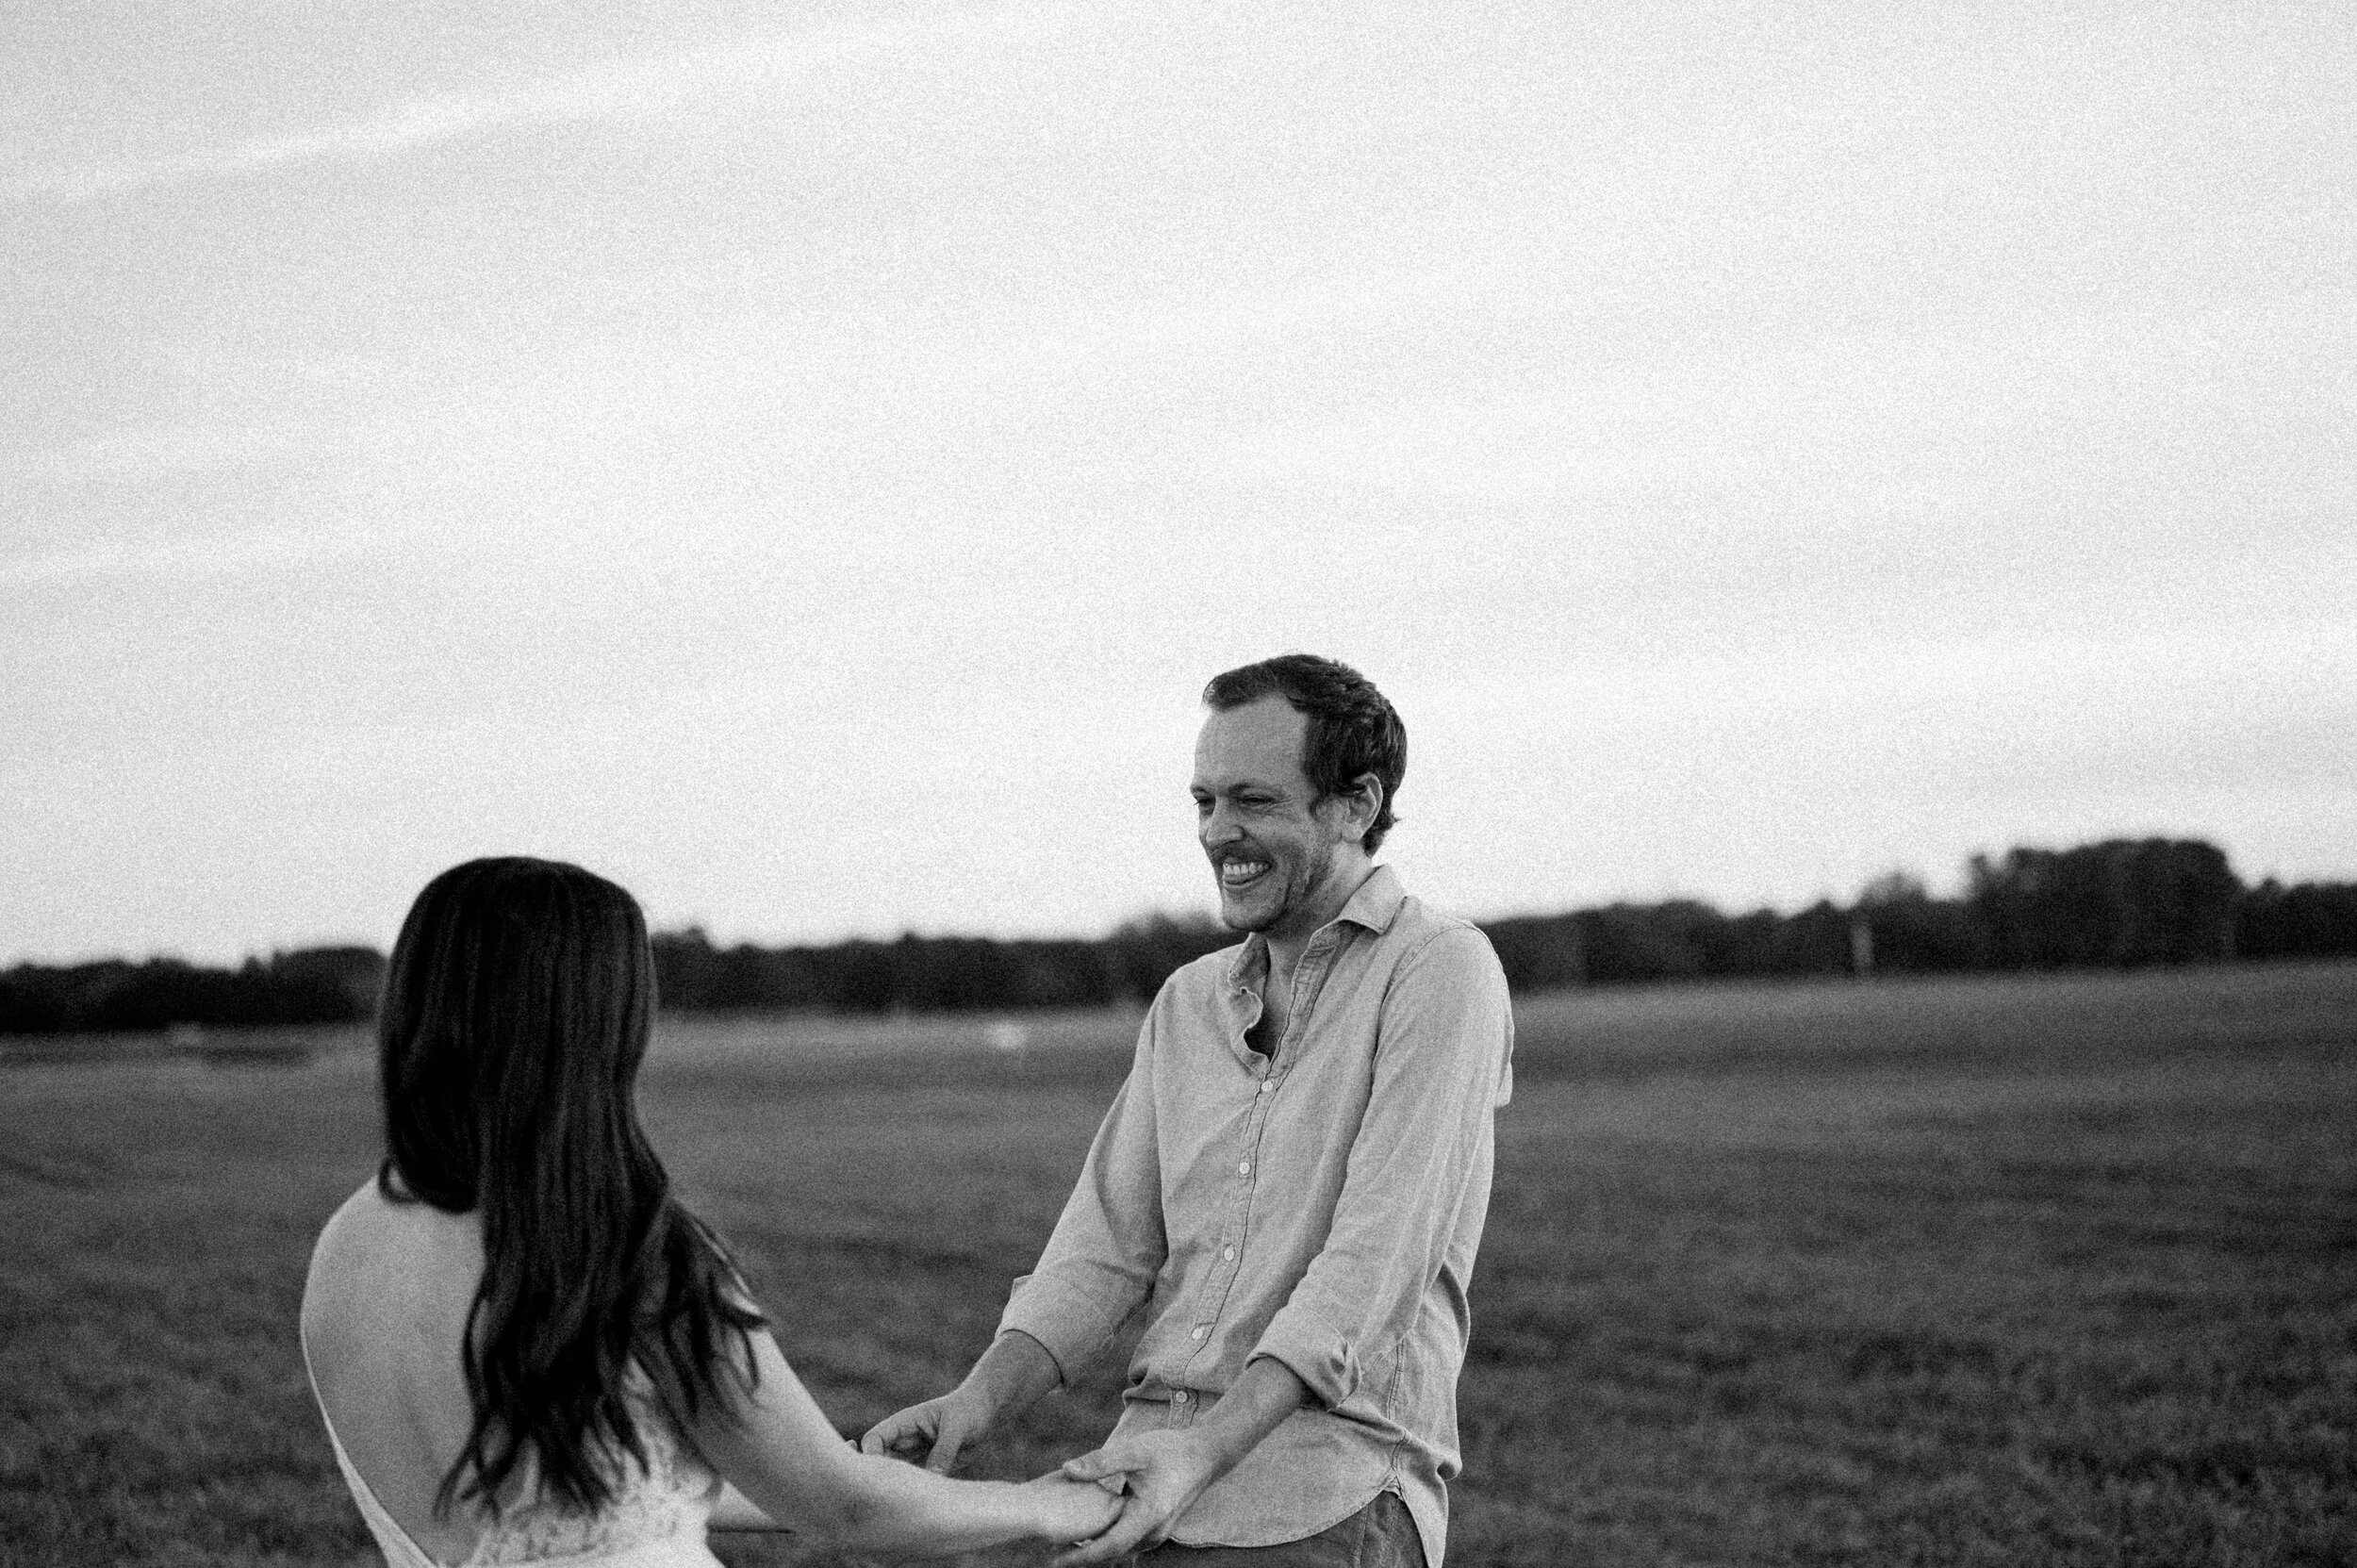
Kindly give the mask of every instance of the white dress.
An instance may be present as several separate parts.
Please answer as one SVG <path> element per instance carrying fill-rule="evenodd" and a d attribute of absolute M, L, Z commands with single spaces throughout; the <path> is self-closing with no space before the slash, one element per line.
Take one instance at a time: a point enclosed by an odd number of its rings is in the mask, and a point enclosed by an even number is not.
<path fill-rule="evenodd" d="M 533 1564 L 540 1568 L 722 1568 L 706 1542 L 707 1520 L 721 1489 L 719 1477 L 681 1444 L 669 1423 L 649 1400 L 633 1400 L 648 1465 L 625 1462 L 619 1492 L 607 1506 L 592 1513 L 577 1512 L 552 1499 L 510 1509 L 486 1529 L 464 1565 L 443 1564 L 421 1549 L 379 1502 L 350 1459 L 312 1380 L 313 1393 L 345 1481 L 389 1568 L 489 1568 L 493 1565 Z"/>

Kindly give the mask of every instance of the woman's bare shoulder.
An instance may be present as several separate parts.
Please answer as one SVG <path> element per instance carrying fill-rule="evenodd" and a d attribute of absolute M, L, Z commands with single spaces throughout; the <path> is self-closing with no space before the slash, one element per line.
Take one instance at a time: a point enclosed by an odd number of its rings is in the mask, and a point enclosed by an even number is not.
<path fill-rule="evenodd" d="M 473 1415 L 460 1354 L 469 1310 L 480 1278 L 480 1243 L 473 1217 L 386 1198 L 372 1180 L 351 1195 L 324 1225 L 314 1249 L 300 1314 L 302 1345 L 319 1403 L 336 1438 L 376 1498 L 415 1540 L 444 1561 L 464 1560 L 476 1545 L 477 1526 L 470 1518 L 442 1519 L 436 1512 L 439 1484 L 467 1440 Z"/>
<path fill-rule="evenodd" d="M 452 1214 L 421 1202 L 398 1202 L 385 1197 L 373 1178 L 354 1192 L 327 1221 L 316 1242 L 306 1277 L 301 1323 L 306 1342 L 316 1346 L 345 1334 L 380 1332 L 388 1315 L 443 1317 L 453 1312 L 463 1315 L 481 1273 L 480 1230 L 472 1214 Z"/>

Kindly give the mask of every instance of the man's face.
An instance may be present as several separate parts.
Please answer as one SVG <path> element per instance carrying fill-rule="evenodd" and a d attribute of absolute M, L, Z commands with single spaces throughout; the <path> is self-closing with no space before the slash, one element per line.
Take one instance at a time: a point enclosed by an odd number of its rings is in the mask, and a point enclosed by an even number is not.
<path fill-rule="evenodd" d="M 1321 805 L 1302 766 L 1307 718 L 1279 696 L 1209 715 L 1198 737 L 1192 791 L 1198 814 L 1198 838 L 1218 877 L 1222 921 L 1232 930 L 1294 934 L 1293 926 L 1327 917 L 1336 852 L 1347 835 L 1343 802 L 1329 800 Z"/>

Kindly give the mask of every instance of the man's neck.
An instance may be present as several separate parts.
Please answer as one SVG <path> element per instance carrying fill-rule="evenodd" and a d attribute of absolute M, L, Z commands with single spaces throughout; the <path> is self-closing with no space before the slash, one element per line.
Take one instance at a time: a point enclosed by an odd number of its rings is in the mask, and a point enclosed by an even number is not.
<path fill-rule="evenodd" d="M 1289 987 L 1294 971 L 1314 933 L 1335 919 L 1376 868 L 1370 857 L 1361 852 L 1346 857 L 1339 853 L 1318 899 L 1296 919 L 1289 919 L 1267 931 L 1270 981 Z"/>

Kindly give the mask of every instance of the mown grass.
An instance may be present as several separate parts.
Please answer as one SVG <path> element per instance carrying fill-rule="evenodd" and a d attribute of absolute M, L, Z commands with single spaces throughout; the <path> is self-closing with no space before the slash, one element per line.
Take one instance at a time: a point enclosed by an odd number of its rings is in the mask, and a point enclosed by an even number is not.
<path fill-rule="evenodd" d="M 1466 1447 L 1451 1554 L 1457 1563 L 2357 1563 L 2357 966 L 2043 979 L 1590 993 L 1527 999 L 1460 1403 Z M 308 1067 L 212 1065 L 119 1041 L 107 1062 L 0 1067 L 0 1559 L 24 1565 L 371 1562 L 310 1409 L 290 1329 L 310 1235 L 374 1159 L 372 1088 L 354 1037 L 327 1035 Z M 797 1366 L 850 1430 L 960 1375 L 1045 1234 L 1127 1057 L 1128 1019 L 1097 1015 L 1040 1022 L 1028 1052 L 991 1052 L 972 1021 L 827 1026 L 779 1020 L 668 1021 L 646 1093 L 649 1121 L 683 1183 L 740 1247 Z M 1042 1406 L 984 1460 L 989 1474 L 1031 1474 L 1091 1444 L 1111 1421 L 1118 1373 Z M 843 1561 L 783 1543 L 728 1545 L 738 1564 Z"/>

